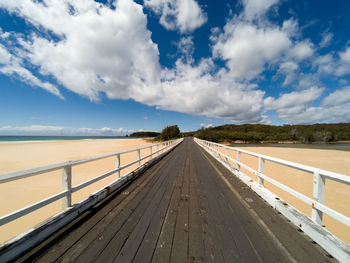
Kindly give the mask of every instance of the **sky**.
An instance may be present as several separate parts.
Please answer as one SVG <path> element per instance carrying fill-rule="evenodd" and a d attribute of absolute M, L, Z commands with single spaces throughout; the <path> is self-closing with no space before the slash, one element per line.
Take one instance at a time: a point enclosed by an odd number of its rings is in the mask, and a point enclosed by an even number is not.
<path fill-rule="evenodd" d="M 350 122 L 350 0 L 324 1 L 261 0 L 216 1 L 200 0 L 109 0 L 105 1 L 83 0 L 0 0 L 0 135 L 123 135 L 135 131 L 159 131 L 166 126 L 177 124 L 183 132 L 225 124 L 259 123 L 275 125 Z"/>

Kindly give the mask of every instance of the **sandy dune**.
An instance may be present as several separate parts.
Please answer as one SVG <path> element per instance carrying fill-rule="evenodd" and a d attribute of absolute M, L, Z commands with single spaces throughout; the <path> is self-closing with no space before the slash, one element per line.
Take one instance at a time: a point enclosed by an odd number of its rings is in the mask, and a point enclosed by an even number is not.
<path fill-rule="evenodd" d="M 63 141 L 28 142 L 6 143 L 0 143 L 0 174 L 63 162 L 71 160 L 76 160 L 94 156 L 123 150 L 136 148 L 151 144 L 143 139 L 108 139 L 106 140 L 85 140 Z M 52 195 L 61 191 L 62 186 L 61 181 L 61 176 L 62 170 L 52 172 L 6 183 L 0 184 L 0 216 L 9 213 Z M 5 241 L 24 231 L 34 225 L 60 211 L 62 202 L 58 201 L 39 210 L 5 225 L 0 228 L 0 243 Z M 72 186 L 76 185 L 105 172 L 115 168 L 115 158 L 111 157 L 97 161 L 76 166 L 72 168 Z M 73 203 L 83 200 L 91 194 L 114 180 L 115 176 L 113 175 L 96 183 L 73 194 Z M 121 160 L 122 165 L 130 162 L 136 159 L 136 152 L 122 155 Z M 149 149 L 141 150 L 141 156 L 149 155 Z M 130 170 L 136 167 L 129 167 Z"/>

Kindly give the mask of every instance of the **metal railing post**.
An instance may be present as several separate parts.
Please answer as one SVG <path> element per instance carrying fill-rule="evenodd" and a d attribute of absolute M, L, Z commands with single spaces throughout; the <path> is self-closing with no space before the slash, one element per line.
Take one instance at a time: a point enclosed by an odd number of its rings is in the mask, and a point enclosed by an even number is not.
<path fill-rule="evenodd" d="M 140 161 L 141 158 L 140 149 L 138 149 L 137 152 L 138 163 L 138 167 L 142 166 L 141 165 L 141 159 Z"/>
<path fill-rule="evenodd" d="M 68 192 L 66 196 L 62 198 L 62 210 L 66 210 L 67 208 L 71 207 L 71 178 L 72 168 L 69 164 L 69 166 L 65 166 L 62 170 L 62 190 L 64 191 L 68 190 Z"/>
<path fill-rule="evenodd" d="M 150 160 L 151 160 L 153 155 L 152 150 L 152 146 L 150 146 Z"/>
<path fill-rule="evenodd" d="M 258 169 L 259 173 L 264 174 L 264 172 L 265 160 L 263 158 L 259 157 Z M 263 186 L 264 184 L 264 179 L 262 177 L 258 176 L 258 183 Z"/>
<path fill-rule="evenodd" d="M 237 151 L 237 161 L 240 162 L 241 160 L 241 152 L 239 151 Z M 237 171 L 240 171 L 240 164 L 237 163 L 237 168 L 236 166 Z"/>
<path fill-rule="evenodd" d="M 120 154 L 117 154 L 116 157 L 115 162 L 116 160 L 116 167 L 117 169 L 120 168 Z M 120 177 L 120 171 L 119 169 L 116 173 L 116 179 L 119 179 Z"/>
<path fill-rule="evenodd" d="M 318 170 L 317 169 L 314 173 L 313 190 L 313 197 L 315 201 L 319 201 L 318 202 L 323 204 L 324 203 L 325 191 L 325 177 L 321 175 L 320 175 Z M 320 225 L 322 225 L 322 222 L 323 212 L 315 208 L 313 204 L 312 209 L 312 220 L 316 223 Z"/>
<path fill-rule="evenodd" d="M 227 164 L 228 162 L 228 148 L 225 148 L 225 160 Z"/>
<path fill-rule="evenodd" d="M 160 154 L 159 149 L 159 144 L 157 144 L 157 156 L 161 155 Z"/>

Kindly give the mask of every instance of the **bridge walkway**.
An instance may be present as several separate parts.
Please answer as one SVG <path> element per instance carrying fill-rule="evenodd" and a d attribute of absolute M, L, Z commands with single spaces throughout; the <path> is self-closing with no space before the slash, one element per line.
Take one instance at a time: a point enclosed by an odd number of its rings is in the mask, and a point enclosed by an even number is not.
<path fill-rule="evenodd" d="M 269 206 L 258 196 L 201 148 L 191 139 L 186 139 L 178 147 L 136 179 L 117 193 L 110 195 L 104 202 L 97 205 L 85 213 L 37 247 L 19 259 L 20 262 L 168 262 L 328 262 L 332 261 L 321 248 Z"/>

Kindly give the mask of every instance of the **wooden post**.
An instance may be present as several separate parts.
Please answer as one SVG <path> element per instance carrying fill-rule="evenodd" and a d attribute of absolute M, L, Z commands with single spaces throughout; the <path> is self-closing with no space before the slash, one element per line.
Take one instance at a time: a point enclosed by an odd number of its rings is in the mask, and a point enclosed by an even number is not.
<path fill-rule="evenodd" d="M 259 173 L 264 174 L 264 168 L 265 160 L 263 158 L 259 157 L 258 169 Z M 263 178 L 259 176 L 258 179 L 258 183 L 263 186 L 264 184 L 264 180 Z"/>
<path fill-rule="evenodd" d="M 313 197 L 315 201 L 319 201 L 318 202 L 323 204 L 324 203 L 325 191 L 325 177 L 320 175 L 318 170 L 317 169 L 314 173 L 313 190 Z M 322 225 L 322 222 L 323 212 L 317 209 L 313 206 L 312 209 L 312 220 L 316 223 L 320 225 Z"/>
<path fill-rule="evenodd" d="M 67 208 L 71 207 L 71 173 L 72 169 L 70 165 L 66 166 L 62 169 L 62 190 L 64 191 L 68 190 L 68 192 L 66 196 L 62 198 L 62 210 L 66 210 Z"/>
<path fill-rule="evenodd" d="M 120 168 L 120 154 L 117 154 L 116 157 L 116 167 L 117 169 Z M 120 178 L 120 171 L 119 169 L 116 173 L 116 180 Z"/>
<path fill-rule="evenodd" d="M 237 161 L 240 162 L 241 160 L 241 152 L 239 151 L 237 151 Z M 237 171 L 240 171 L 240 164 L 237 163 L 237 168 L 236 166 Z"/>

